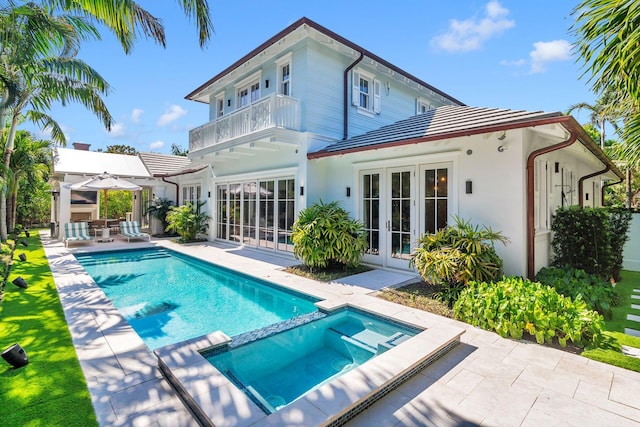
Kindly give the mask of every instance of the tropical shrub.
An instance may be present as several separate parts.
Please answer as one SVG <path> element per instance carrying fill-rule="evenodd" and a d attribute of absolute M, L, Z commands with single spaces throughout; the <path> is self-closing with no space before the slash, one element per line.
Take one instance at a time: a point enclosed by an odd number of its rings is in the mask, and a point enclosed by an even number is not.
<path fill-rule="evenodd" d="M 470 221 L 455 217 L 454 224 L 446 227 L 433 234 L 425 234 L 419 239 L 417 248 L 412 255 L 410 263 L 416 267 L 419 273 L 424 280 L 435 285 L 450 286 L 459 283 L 467 283 L 472 280 L 481 281 L 490 281 L 499 279 L 502 275 L 503 261 L 496 253 L 493 243 L 498 242 L 505 244 L 510 241 L 499 232 L 494 231 L 488 227 L 480 227 L 471 225 Z"/>
<path fill-rule="evenodd" d="M 350 217 L 347 211 L 340 207 L 337 201 L 325 203 L 321 201 L 301 211 L 292 228 L 292 240 L 294 244 L 294 255 L 302 260 L 310 269 L 331 267 L 337 264 L 349 267 L 358 266 L 368 246 L 365 229 L 363 223 Z"/>
<path fill-rule="evenodd" d="M 612 307 L 616 305 L 619 299 L 618 293 L 609 280 L 604 280 L 598 276 L 588 273 L 583 270 L 574 268 L 569 266 L 564 267 L 546 267 L 540 270 L 536 276 L 536 281 L 552 287 L 559 293 L 563 295 L 575 299 L 579 294 L 581 298 L 586 304 L 589 309 L 594 310 L 603 315 L 607 319 L 611 319 Z"/>
<path fill-rule="evenodd" d="M 207 202 L 203 201 L 194 205 L 190 203 L 177 207 L 172 207 L 166 217 L 168 224 L 166 230 L 178 233 L 181 237 L 182 242 L 194 241 L 199 233 L 204 233 L 208 229 L 210 217 L 201 211 L 202 206 Z"/>
<path fill-rule="evenodd" d="M 524 331 L 533 336 L 539 344 L 557 341 L 562 347 L 569 342 L 581 347 L 588 345 L 598 346 L 603 340 L 604 319 L 597 312 L 589 310 L 580 296 L 575 299 L 561 295 L 554 288 L 521 278 L 509 277 L 495 283 L 479 282 L 470 282 L 454 305 L 454 314 L 455 318 L 484 329 L 497 332 L 500 336 L 522 339 Z"/>
<path fill-rule="evenodd" d="M 145 215 L 150 214 L 161 222 L 163 231 L 168 228 L 167 215 L 168 214 L 173 205 L 172 201 L 166 198 L 157 198 L 153 200 L 153 201 L 145 211 Z"/>

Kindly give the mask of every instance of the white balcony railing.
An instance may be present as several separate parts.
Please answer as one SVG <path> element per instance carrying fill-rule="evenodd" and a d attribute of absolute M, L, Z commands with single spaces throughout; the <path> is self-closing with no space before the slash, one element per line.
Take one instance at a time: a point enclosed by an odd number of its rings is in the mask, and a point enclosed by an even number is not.
<path fill-rule="evenodd" d="M 287 96 L 272 94 L 250 105 L 191 130 L 189 134 L 189 148 L 190 152 L 248 134 L 270 128 L 279 127 L 295 130 L 300 130 L 300 110 L 298 100 Z"/>

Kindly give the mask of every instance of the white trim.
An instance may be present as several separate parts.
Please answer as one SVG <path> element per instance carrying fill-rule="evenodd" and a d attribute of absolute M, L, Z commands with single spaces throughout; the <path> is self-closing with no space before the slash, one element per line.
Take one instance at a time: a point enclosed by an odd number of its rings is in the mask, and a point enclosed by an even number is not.
<path fill-rule="evenodd" d="M 292 80 L 293 75 L 292 56 L 292 52 L 289 52 L 280 58 L 275 61 L 277 69 L 276 70 L 276 84 L 275 93 L 287 96 L 292 96 L 292 87 L 293 89 Z M 283 81 L 282 78 L 283 77 L 282 68 L 288 65 L 289 69 L 289 77 L 287 81 L 288 85 L 288 93 L 285 94 L 281 89 Z"/>
<path fill-rule="evenodd" d="M 259 82 L 260 82 L 262 74 L 262 70 L 260 70 L 239 81 L 234 84 L 234 88 L 236 89 L 236 93 L 239 88 L 246 86 L 247 86 L 257 80 Z"/>
<path fill-rule="evenodd" d="M 222 117 L 225 113 L 225 91 L 223 91 L 215 95 L 215 118 L 217 118 Z M 222 111 L 220 111 L 219 106 L 220 101 L 222 101 Z"/>
<path fill-rule="evenodd" d="M 436 163 L 440 162 L 453 161 L 457 162 L 462 150 L 457 149 L 449 151 L 408 157 L 404 155 L 400 157 L 395 157 L 375 160 L 361 161 L 355 161 L 351 163 L 357 168 L 365 169 L 391 167 L 400 166 L 408 164 L 431 163 Z"/>
<path fill-rule="evenodd" d="M 270 170 L 266 170 L 247 173 L 228 175 L 217 175 L 215 181 L 215 185 L 226 182 L 235 181 L 242 181 L 254 179 L 273 178 L 279 178 L 283 176 L 291 176 L 296 177 L 299 169 L 298 167 L 289 167 L 291 168 L 286 168 Z"/>

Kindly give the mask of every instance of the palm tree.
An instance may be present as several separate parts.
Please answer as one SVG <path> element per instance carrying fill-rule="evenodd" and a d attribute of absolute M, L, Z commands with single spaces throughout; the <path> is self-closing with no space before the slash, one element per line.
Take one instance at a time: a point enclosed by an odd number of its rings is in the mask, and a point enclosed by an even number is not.
<path fill-rule="evenodd" d="M 635 1 L 621 0 L 582 0 L 571 13 L 577 18 L 571 30 L 576 39 L 575 48 L 584 63 L 585 71 L 582 77 L 587 77 L 593 84 L 594 91 L 604 93 L 608 91 L 617 95 L 618 111 L 625 111 L 622 138 L 625 142 L 624 155 L 626 161 L 631 165 L 640 165 L 640 116 L 639 112 L 640 100 L 640 54 L 637 41 L 640 37 L 640 9 Z"/>
<path fill-rule="evenodd" d="M 164 28 L 160 19 L 155 17 L 132 0 L 42 0 L 42 4 L 67 13 L 79 14 L 93 19 L 111 29 L 120 42 L 125 52 L 130 53 L 137 39 L 138 34 L 142 33 L 145 37 L 152 39 L 164 47 L 166 46 Z M 207 0 L 177 0 L 180 6 L 188 18 L 195 20 L 198 33 L 200 46 L 204 47 L 209 40 L 213 29 L 209 8 Z"/>
<path fill-rule="evenodd" d="M 51 162 L 50 141 L 42 140 L 35 140 L 29 132 L 21 130 L 15 133 L 15 148 L 11 157 L 10 170 L 8 177 L 8 199 L 7 208 L 8 214 L 7 225 L 10 230 L 15 229 L 16 215 L 16 203 L 21 180 L 26 177 L 42 180 L 47 178 Z"/>
<path fill-rule="evenodd" d="M 593 125 L 599 127 L 600 139 L 600 145 L 603 150 L 606 144 L 605 125 L 608 123 L 613 127 L 615 132 L 619 132 L 618 122 L 624 114 L 618 110 L 617 98 L 609 87 L 604 93 L 593 105 L 585 102 L 580 102 L 569 107 L 566 113 L 568 115 L 577 110 L 585 109 L 590 111 L 590 120 Z"/>
<path fill-rule="evenodd" d="M 0 182 L 6 183 L 10 170 L 11 157 L 14 147 L 14 139 L 22 114 L 42 127 L 50 129 L 54 140 L 64 146 L 65 141 L 64 134 L 53 118 L 45 113 L 56 100 L 64 105 L 71 102 L 79 102 L 101 119 L 107 129 L 111 126 L 112 118 L 100 96 L 107 93 L 109 86 L 99 74 L 85 63 L 74 57 L 81 40 L 96 34 L 94 28 L 80 20 L 67 16 L 53 16 L 41 8 L 30 4 L 2 16 L 2 40 L 7 41 L 3 46 L 0 68 L 0 72 L 8 83 L 4 85 L 8 101 L 4 106 L 0 105 L 0 118 L 10 118 L 9 132 L 5 142 L 3 167 L 0 171 Z M 3 186 L 0 192 L 0 240 L 7 240 L 7 194 Z"/>

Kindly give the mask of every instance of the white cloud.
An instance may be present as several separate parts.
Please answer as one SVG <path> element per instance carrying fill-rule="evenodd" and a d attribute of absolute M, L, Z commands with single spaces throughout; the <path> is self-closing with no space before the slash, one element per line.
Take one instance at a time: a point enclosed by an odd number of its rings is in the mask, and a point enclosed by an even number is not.
<path fill-rule="evenodd" d="M 553 40 L 555 41 L 543 42 L 537 42 L 533 44 L 534 50 L 529 53 L 532 61 L 531 66 L 531 73 L 539 73 L 544 72 L 548 63 L 558 61 L 565 61 L 571 59 L 571 44 L 566 40 Z"/>
<path fill-rule="evenodd" d="M 511 67 L 520 67 L 524 66 L 527 62 L 527 61 L 523 59 L 518 59 L 520 60 L 504 60 L 500 61 L 500 65 Z"/>
<path fill-rule="evenodd" d="M 111 129 L 110 131 L 106 131 L 109 137 L 118 138 L 124 136 L 126 132 L 126 128 L 124 124 L 120 123 L 115 123 L 111 125 Z"/>
<path fill-rule="evenodd" d="M 464 52 L 480 49 L 483 43 L 493 37 L 501 34 L 506 30 L 515 26 L 515 21 L 507 19 L 507 15 L 511 12 L 509 10 L 501 6 L 497 0 L 492 0 L 485 5 L 485 15 L 479 19 L 475 17 L 460 21 L 453 18 L 450 22 L 448 31 L 431 39 L 431 44 L 436 48 L 450 52 Z"/>
<path fill-rule="evenodd" d="M 188 111 L 177 105 L 171 105 L 167 111 L 161 115 L 157 122 L 157 125 L 162 127 L 176 120 L 185 115 Z"/>
<path fill-rule="evenodd" d="M 150 144 L 149 147 L 152 150 L 160 149 L 165 146 L 165 142 L 163 141 L 158 140 Z"/>
<path fill-rule="evenodd" d="M 131 115 L 131 119 L 133 123 L 140 123 L 140 119 L 142 114 L 143 114 L 144 110 L 136 108 L 132 111 Z"/>

